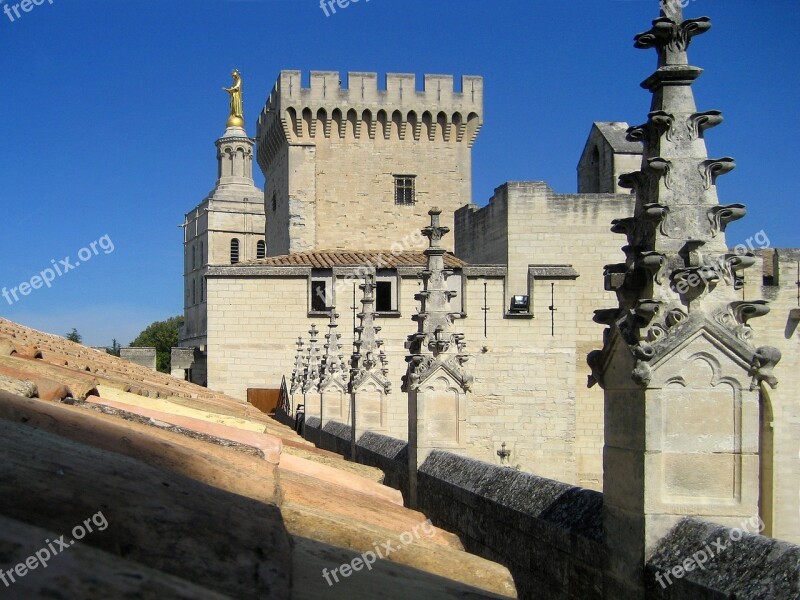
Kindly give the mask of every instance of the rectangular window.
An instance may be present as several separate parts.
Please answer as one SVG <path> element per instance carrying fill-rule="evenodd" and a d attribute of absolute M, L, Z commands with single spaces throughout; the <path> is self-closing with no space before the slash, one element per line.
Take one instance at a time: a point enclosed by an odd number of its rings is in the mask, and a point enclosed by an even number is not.
<path fill-rule="evenodd" d="M 392 281 L 376 281 L 376 302 L 375 306 L 377 312 L 388 312 L 393 310 L 392 302 L 393 298 Z"/>
<path fill-rule="evenodd" d="M 324 312 L 328 309 L 327 302 L 327 281 L 323 280 L 312 280 L 311 285 L 311 311 L 316 312 Z"/>
<path fill-rule="evenodd" d="M 415 202 L 415 175 L 395 175 L 395 203 L 398 205 L 413 205 Z"/>

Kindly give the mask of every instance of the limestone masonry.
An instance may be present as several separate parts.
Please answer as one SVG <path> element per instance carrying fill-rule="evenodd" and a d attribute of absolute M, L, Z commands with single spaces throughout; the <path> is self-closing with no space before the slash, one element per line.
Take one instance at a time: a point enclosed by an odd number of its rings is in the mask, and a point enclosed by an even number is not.
<path fill-rule="evenodd" d="M 381 90 L 375 73 L 311 72 L 308 87 L 299 71 L 282 71 L 259 117 L 254 140 L 243 129 L 227 130 L 219 141 L 217 187 L 185 218 L 185 326 L 180 345 L 185 349 L 175 373 L 245 401 L 249 389 L 286 389 L 286 407 L 325 427 L 330 422 L 408 441 L 412 421 L 419 463 L 435 448 L 606 493 L 606 511 L 636 538 L 615 542 L 643 555 L 683 515 L 699 516 L 728 525 L 758 513 L 769 536 L 800 543 L 800 405 L 794 392 L 800 385 L 798 274 L 799 250 L 770 248 L 769 232 L 754 230 L 745 247 L 727 248 L 725 225 L 744 214 L 744 206 L 717 202 L 715 180 L 735 166 L 730 158 L 709 158 L 705 139 L 722 119 L 720 111 L 694 107 L 690 85 L 701 72 L 685 60 L 685 43 L 709 24 L 668 12 L 637 43 L 671 56 L 645 84 L 657 97 L 645 125 L 631 128 L 625 122 L 593 123 L 577 168 L 578 194 L 558 194 L 542 182 L 507 182 L 480 208 L 471 197 L 471 151 L 483 122 L 483 78 L 463 77 L 457 89 L 451 76 L 426 75 L 422 91 L 412 75 L 388 74 Z M 433 380 L 431 402 L 403 391 L 409 355 L 422 356 L 436 346 L 436 328 L 426 332 L 425 352 L 406 346 L 432 293 L 447 299 L 445 338 L 464 340 L 470 386 Z M 429 265 L 430 246 L 422 231 L 433 227 L 450 229 L 441 239 L 443 265 Z M 253 148 L 267 184 L 263 191 L 254 186 L 251 171 Z M 611 579 L 628 590 L 623 567 Z M 635 499 L 626 481 L 647 491 Z M 430 272 L 447 272 L 433 288 Z M 364 388 L 349 389 L 354 372 Z M 435 226 L 428 211 L 440 209 Z"/>

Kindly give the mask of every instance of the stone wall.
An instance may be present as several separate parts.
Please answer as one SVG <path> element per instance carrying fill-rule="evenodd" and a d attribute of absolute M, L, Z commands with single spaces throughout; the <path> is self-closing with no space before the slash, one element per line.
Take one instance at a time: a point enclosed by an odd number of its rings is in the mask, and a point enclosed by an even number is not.
<path fill-rule="evenodd" d="M 575 443 L 575 371 L 578 360 L 574 347 L 576 302 L 573 297 L 574 281 L 558 281 L 559 299 L 556 334 L 552 336 L 549 312 L 549 293 L 535 299 L 536 318 L 507 316 L 503 269 L 478 269 L 466 267 L 463 307 L 466 317 L 456 321 L 455 329 L 464 333 L 471 358 L 467 365 L 475 379 L 472 393 L 467 396 L 466 435 L 454 452 L 489 462 L 498 462 L 497 452 L 504 441 L 511 452 L 510 463 L 561 480 L 574 481 L 576 476 Z M 328 318 L 308 312 L 309 268 L 288 268 L 283 276 L 255 268 L 212 268 L 208 279 L 209 309 L 209 387 L 244 400 L 247 387 L 278 388 L 282 377 L 291 375 L 298 335 L 306 340 L 312 323 L 325 332 Z M 406 368 L 405 338 L 416 329 L 411 319 L 419 304 L 414 298 L 420 287 L 413 270 L 404 272 L 399 279 L 399 315 L 379 319 L 393 388 L 387 399 L 385 427 L 375 432 L 406 439 L 408 428 L 408 399 L 399 391 Z M 352 311 L 340 308 L 339 330 L 345 355 L 352 351 Z M 347 281 L 341 298 L 336 303 L 347 308 L 352 302 L 351 282 Z M 484 338 L 484 301 L 488 307 Z"/>
<path fill-rule="evenodd" d="M 575 311 L 574 335 L 568 342 L 576 360 L 571 369 L 575 378 L 569 385 L 575 397 L 574 427 L 575 475 L 570 477 L 547 474 L 592 489 L 600 489 L 602 484 L 603 410 L 603 392 L 598 388 L 587 389 L 589 371 L 585 357 L 597 344 L 603 329 L 592 321 L 594 310 L 615 305 L 617 300 L 613 292 L 604 291 L 603 266 L 624 259 L 620 249 L 620 239 L 609 233 L 610 221 L 632 215 L 634 198 L 629 194 L 556 194 L 545 182 L 511 182 L 499 187 L 486 207 L 466 206 L 456 211 L 456 255 L 471 263 L 496 263 L 508 265 L 508 294 L 530 293 L 538 305 L 537 321 L 549 329 L 550 288 L 546 282 L 529 283 L 528 268 L 530 264 L 570 264 L 580 276 L 568 289 L 557 283 L 555 290 L 557 333 L 561 331 L 559 320 L 566 305 Z M 558 384 L 549 377 L 545 384 L 551 391 Z M 542 369 L 550 376 L 553 369 Z"/>
<path fill-rule="evenodd" d="M 457 534 L 468 551 L 505 565 L 512 573 L 521 599 L 541 600 L 622 600 L 604 595 L 603 497 L 601 493 L 436 450 L 420 468 L 418 477 L 420 510 L 436 525 Z M 762 526 L 749 520 L 736 529 L 692 518 L 683 520 L 660 541 L 644 569 L 647 600 L 762 600 L 795 600 L 800 597 L 800 547 L 755 534 Z M 404 441 L 368 432 L 359 438 L 356 449 L 356 461 L 385 471 L 385 484 L 401 491 L 407 500 L 407 447 Z M 349 427 L 329 422 L 321 439 L 323 448 L 343 454 L 350 451 Z M 703 568 L 686 563 L 691 570 L 682 569 L 687 559 L 702 561 Z"/>
<path fill-rule="evenodd" d="M 157 367 L 157 355 L 156 348 L 132 347 L 120 348 L 120 358 L 150 369 L 155 371 Z"/>
<path fill-rule="evenodd" d="M 730 528 L 689 517 L 681 522 L 660 540 L 646 566 L 646 597 L 650 600 L 726 600 L 734 598 L 738 600 L 782 599 L 789 600 L 800 598 L 800 548 L 784 542 L 754 534 L 759 528 L 756 522 L 743 522 L 741 527 Z"/>
<path fill-rule="evenodd" d="M 602 494 L 533 475 L 464 458 L 436 450 L 420 468 L 418 478 L 419 509 L 436 525 L 459 535 L 467 550 L 506 565 L 514 577 L 520 598 L 539 599 L 590 600 L 602 598 Z"/>

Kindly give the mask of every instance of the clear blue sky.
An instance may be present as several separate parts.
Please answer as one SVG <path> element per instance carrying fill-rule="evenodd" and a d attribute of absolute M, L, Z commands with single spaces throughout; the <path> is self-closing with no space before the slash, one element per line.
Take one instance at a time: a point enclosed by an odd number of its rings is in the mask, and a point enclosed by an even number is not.
<path fill-rule="evenodd" d="M 559 192 L 576 191 L 575 167 L 593 120 L 645 121 L 650 96 L 637 85 L 655 69 L 655 53 L 632 48 L 632 35 L 647 29 L 657 14 L 657 0 L 362 0 L 326 18 L 317 0 L 51 0 L 13 20 L 0 12 L 0 70 L 4 94 L 0 112 L 3 136 L 0 160 L 2 215 L 0 286 L 13 287 L 67 256 L 74 263 L 78 250 L 107 234 L 115 247 L 108 255 L 101 247 L 92 259 L 10 305 L 0 296 L 0 315 L 60 335 L 76 326 L 88 344 L 128 343 L 147 323 L 182 313 L 182 218 L 215 184 L 215 139 L 222 133 L 229 104 L 223 91 L 233 67 L 242 71 L 248 132 L 254 136 L 256 118 L 281 69 L 470 74 L 486 77 L 485 124 L 474 150 L 474 202 L 484 205 L 494 188 L 509 180 L 545 180 Z M 719 181 L 721 202 L 748 204 L 749 216 L 728 231 L 731 246 L 764 228 L 773 246 L 800 246 L 797 202 L 800 135 L 796 109 L 800 95 L 800 11 L 796 0 L 695 0 L 688 3 L 687 16 L 711 15 L 715 28 L 692 44 L 690 62 L 707 70 L 695 87 L 700 110 L 723 109 L 727 122 L 707 135 L 710 155 L 736 157 L 739 168 Z"/>

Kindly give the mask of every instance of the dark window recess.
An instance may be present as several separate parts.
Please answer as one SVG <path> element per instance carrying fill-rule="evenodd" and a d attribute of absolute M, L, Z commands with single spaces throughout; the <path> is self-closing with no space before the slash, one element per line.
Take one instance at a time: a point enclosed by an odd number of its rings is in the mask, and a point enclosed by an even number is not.
<path fill-rule="evenodd" d="M 235 238 L 231 240 L 230 247 L 230 260 L 231 264 L 236 264 L 240 261 L 239 254 L 239 240 Z"/>
<path fill-rule="evenodd" d="M 277 197 L 276 193 L 273 193 L 272 200 L 272 210 L 273 212 L 277 210 Z"/>
<path fill-rule="evenodd" d="M 381 312 L 388 312 L 393 310 L 392 301 L 392 283 L 389 281 L 378 281 L 376 284 L 376 311 Z"/>
<path fill-rule="evenodd" d="M 327 301 L 326 282 L 321 280 L 313 280 L 311 286 L 312 293 L 311 300 L 311 310 L 315 312 L 323 312 L 327 310 Z"/>
<path fill-rule="evenodd" d="M 415 176 L 411 175 L 397 175 L 395 178 L 395 203 L 399 205 L 411 205 L 415 203 Z"/>
<path fill-rule="evenodd" d="M 256 255 L 257 259 L 261 259 L 265 258 L 266 253 L 266 249 L 265 242 L 266 241 L 260 240 L 257 243 L 257 248 Z"/>

